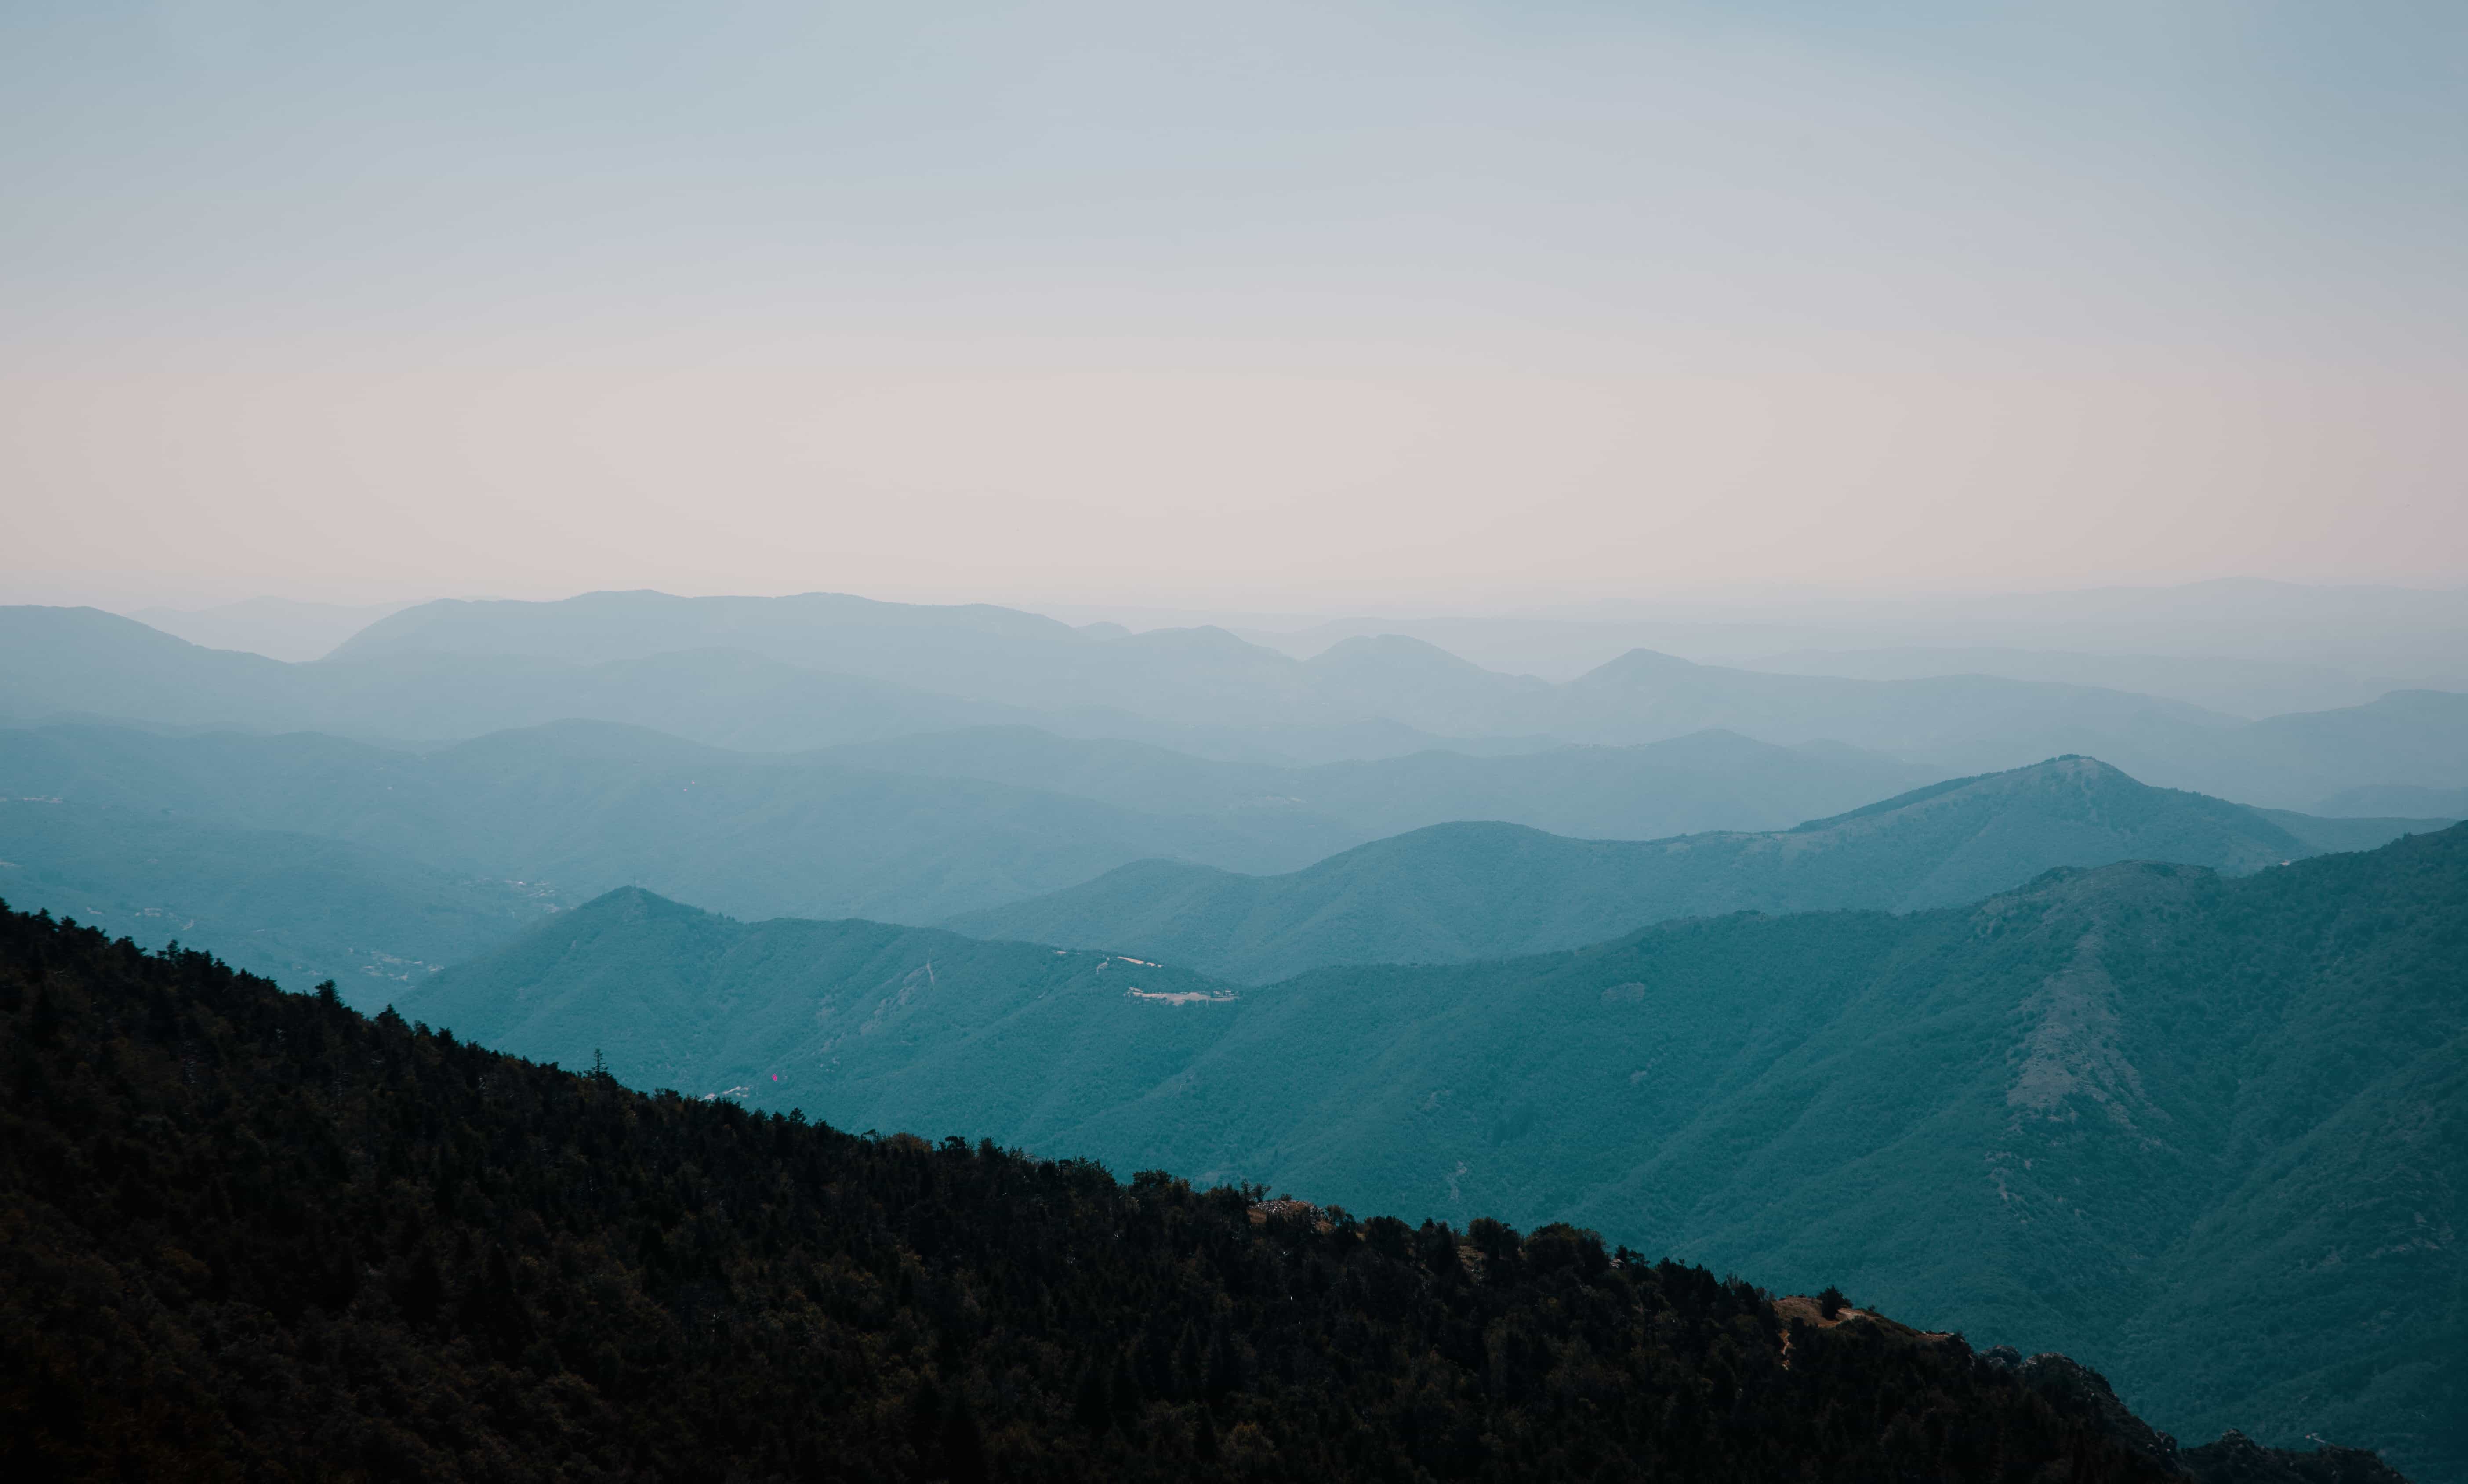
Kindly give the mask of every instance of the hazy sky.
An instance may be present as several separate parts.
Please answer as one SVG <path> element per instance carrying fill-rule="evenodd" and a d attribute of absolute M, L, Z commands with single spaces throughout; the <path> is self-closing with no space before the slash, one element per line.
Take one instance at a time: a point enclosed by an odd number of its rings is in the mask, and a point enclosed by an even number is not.
<path fill-rule="evenodd" d="M 0 22 L 0 601 L 198 602 L 261 593 L 356 602 L 453 592 L 549 597 L 594 586 L 1292 607 L 1481 606 L 1753 585 L 1943 591 L 2262 575 L 2308 581 L 2468 581 L 2468 5 L 2096 0 L 2036 4 L 251 4 L 12 3 Z"/>

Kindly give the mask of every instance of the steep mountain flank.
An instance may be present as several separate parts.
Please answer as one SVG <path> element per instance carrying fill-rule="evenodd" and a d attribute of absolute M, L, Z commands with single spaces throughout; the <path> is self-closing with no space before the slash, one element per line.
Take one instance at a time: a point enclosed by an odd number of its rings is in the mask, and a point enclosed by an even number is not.
<path fill-rule="evenodd" d="M 17 1478 L 861 1479 L 1570 1478 L 2157 1481 L 2206 1475 L 2116 1405 L 2097 1378 L 2042 1357 L 2021 1367 L 1872 1316 L 1835 1325 L 1786 1320 L 1767 1293 L 1680 1264 L 1653 1264 L 1573 1227 L 1420 1226 L 1144 1173 L 1126 1189 L 1098 1168 L 901 1135 L 882 1140 L 522 1062 L 388 1015 L 370 1022 L 331 999 L 283 994 L 194 952 L 151 959 L 92 932 L 5 913 L 0 931 L 0 1467 Z M 2318 1465 L 2332 1454 L 2255 1455 L 2249 1463 Z"/>
<path fill-rule="evenodd" d="M 400 1003 L 405 1010 L 512 1050 L 575 1064 L 601 1057 L 619 1079 L 639 1086 L 673 1086 L 697 1095 L 743 1085 L 766 1105 L 785 1086 L 816 1091 L 880 1075 L 889 1065 L 928 1082 L 938 1062 L 991 1035 L 1004 1038 L 1006 1055 L 1073 1062 L 1071 1076 L 1035 1081 L 1011 1078 L 976 1090 L 1004 1108 L 996 1123 L 1008 1129 L 1027 1119 L 1076 1121 L 1136 1096 L 1212 1040 L 1214 1015 L 1170 1016 L 1177 998 L 1218 1014 L 1236 1007 L 1218 981 L 1117 956 L 975 940 L 946 932 L 860 921 L 738 923 L 633 889 L 594 901 L 550 931 L 528 933 L 468 970 L 441 975 Z"/>
<path fill-rule="evenodd" d="M 2468 1314 L 2457 1170 L 2468 1164 L 2468 826 L 2238 877 L 2149 862 L 2060 872 L 1969 908 L 1685 919 L 1575 951 L 1447 968 L 1337 967 L 1262 988 L 1233 989 L 1128 960 L 916 933 L 843 970 L 817 943 L 872 940 L 857 925 L 732 924 L 697 915 L 692 960 L 668 947 L 675 906 L 614 898 L 551 921 L 503 955 L 437 976 L 405 1009 L 514 1051 L 578 1062 L 634 1012 L 613 996 L 629 976 L 672 975 L 673 1040 L 718 1047 L 672 1080 L 864 1127 L 955 1130 L 1208 1180 L 1268 1182 L 1416 1219 L 1493 1210 L 1519 1223 L 1568 1220 L 1783 1287 L 1829 1283 L 1932 1328 L 2073 1353 L 2115 1378 L 2125 1401 L 2172 1431 L 2373 1445 L 2425 1478 L 2468 1479 L 2461 1371 L 2447 1359 Z"/>

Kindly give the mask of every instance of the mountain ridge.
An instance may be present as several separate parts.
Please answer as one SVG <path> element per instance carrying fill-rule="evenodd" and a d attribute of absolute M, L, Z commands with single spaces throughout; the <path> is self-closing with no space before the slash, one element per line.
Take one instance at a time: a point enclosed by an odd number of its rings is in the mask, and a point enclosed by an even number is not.
<path fill-rule="evenodd" d="M 1282 877 L 1248 877 L 1184 863 L 1140 862 L 1049 896 L 947 919 L 947 925 L 974 934 L 1142 953 L 1248 983 L 1267 983 L 1331 963 L 1433 963 L 1517 956 L 1609 939 L 1656 920 L 1751 908 L 1775 911 L 1860 907 L 1903 910 L 1965 902 L 2022 884 L 2050 868 L 2147 856 L 2245 873 L 2320 851 L 2259 811 L 2194 793 L 2152 788 L 2095 760 L 2076 756 L 1997 774 L 1941 782 L 1781 832 L 1685 835 L 1652 841 L 1577 841 L 1499 824 L 1450 823 L 1366 844 Z"/>
<path fill-rule="evenodd" d="M 418 755 L 311 734 L 165 738 L 117 728 L 0 731 L 0 790 L 179 811 L 207 822 L 323 835 L 397 853 L 446 872 L 551 882 L 578 899 L 624 882 L 644 881 L 748 912 L 866 913 L 926 921 L 1083 879 L 1123 860 L 1186 852 L 1208 858 L 1294 864 L 1321 854 L 1328 837 L 1311 819 L 1169 816 L 999 783 L 880 773 L 793 756 L 733 753 L 648 731 L 583 721 L 492 735 Z"/>
<path fill-rule="evenodd" d="M 2457 788 L 2468 779 L 2468 696 L 2403 691 L 2363 707 L 2249 721 L 2131 692 L 1979 676 L 1885 681 L 1790 675 L 1700 665 L 1640 649 L 1562 684 L 1485 671 L 1415 640 L 1355 645 L 1320 668 L 1219 630 L 1159 630 L 1110 637 L 1005 609 L 938 609 L 825 594 L 798 600 L 674 598 L 659 594 L 595 594 L 561 605 L 485 604 L 406 608 L 311 666 L 139 645 L 100 612 L 0 607 L 0 656 L 33 646 L 50 662 L 0 661 L 0 717 L 26 721 L 73 713 L 158 722 L 322 728 L 377 737 L 440 738 L 579 716 L 653 725 L 714 742 L 788 749 L 971 724 L 1027 721 L 1080 734 L 1183 740 L 1194 748 L 1237 749 L 1282 732 L 1290 748 L 1324 747 L 1349 728 L 1394 726 L 1422 737 L 1528 738 L 1628 745 L 1725 726 L 1780 745 L 1833 740 L 1957 772 L 1984 771 L 2063 752 L 2096 753 L 2154 780 L 2290 808 L 2363 786 Z"/>
<path fill-rule="evenodd" d="M 1132 742 L 1093 742 L 1025 730 L 942 734 L 798 754 L 741 754 L 618 723 L 564 722 L 489 735 L 416 754 L 311 733 L 169 737 L 119 727 L 0 729 L 0 791 L 173 811 L 229 825 L 329 835 L 400 853 L 445 871 L 553 881 L 579 895 L 638 881 L 740 913 L 863 914 L 920 922 L 1071 885 L 1130 860 L 1163 855 L 1257 870 L 1294 869 L 1378 834 L 1388 820 L 1446 817 L 1465 805 L 1508 804 L 1556 821 L 1598 802 L 1604 826 L 1643 818 L 1754 820 L 1792 804 L 1850 802 L 1907 781 L 1911 770 L 1874 759 L 1821 757 L 1716 738 L 1628 751 L 1481 759 L 1451 754 L 1304 770 L 1216 763 Z"/>

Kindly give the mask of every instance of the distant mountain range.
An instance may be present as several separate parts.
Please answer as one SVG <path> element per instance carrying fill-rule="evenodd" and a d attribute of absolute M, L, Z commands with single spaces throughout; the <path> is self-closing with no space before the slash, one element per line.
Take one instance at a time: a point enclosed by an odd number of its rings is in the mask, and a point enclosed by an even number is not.
<path fill-rule="evenodd" d="M 2251 719 L 2366 704 L 2395 689 L 2468 690 L 2468 663 L 2408 678 L 2361 676 L 2331 667 L 2261 659 L 1934 645 L 1868 650 L 1803 649 L 1759 656 L 1744 667 L 1771 673 L 1883 679 L 1975 674 L 2109 688 L 2179 699 L 2229 715 Z"/>
<path fill-rule="evenodd" d="M 180 819 L 350 840 L 464 876 L 552 882 L 580 901 L 616 884 L 648 884 L 742 913 L 860 914 L 922 923 L 1076 884 L 1128 861 L 1160 856 L 1251 871 L 1291 869 L 1388 832 L 1472 814 L 1496 814 L 1602 834 L 1653 826 L 1759 825 L 1848 807 L 1908 784 L 1914 768 L 1839 748 L 1780 748 L 1720 733 L 1641 747 L 1475 758 L 1450 753 L 1300 769 L 1211 762 L 1139 743 L 1066 739 L 1017 727 L 964 731 L 791 755 L 734 753 L 620 724 L 570 722 L 496 734 L 419 754 L 315 734 L 169 736 L 124 727 L 70 726 L 0 731 L 0 794 L 172 813 Z"/>
<path fill-rule="evenodd" d="M 1297 628 L 1262 619 L 1245 631 L 1288 652 L 1310 655 L 1344 638 L 1390 632 L 1425 639 L 1490 669 L 1570 678 L 1638 647 L 1682 653 L 1710 664 L 1884 678 L 1972 673 L 2097 685 L 2165 696 L 2247 716 L 2334 708 L 2372 698 L 2354 692 L 2361 676 L 2403 676 L 2444 689 L 2468 689 L 2468 586 L 2440 589 L 2302 584 L 2253 579 L 2229 579 L 2173 585 L 1902 599 L 1827 598 L 1637 602 L 1552 617 L 1362 617 Z"/>
<path fill-rule="evenodd" d="M 361 738 L 436 742 L 577 718 L 640 725 L 718 745 L 782 751 L 948 727 L 1029 719 L 1015 709 L 933 695 L 886 682 L 819 673 L 740 651 L 664 651 L 612 662 L 581 664 L 523 655 L 410 652 L 289 665 L 250 653 L 206 650 L 97 609 L 0 608 L 0 720 L 97 719 L 185 728 L 239 728 L 261 732 L 321 731 Z"/>
<path fill-rule="evenodd" d="M 0 608 L 0 719 L 108 719 L 160 725 L 320 730 L 366 738 L 441 741 L 576 717 L 642 725 L 721 746 L 786 751 L 979 725 L 1024 724 L 1072 736 L 1141 740 L 1208 756 L 1310 762 L 1409 753 L 1442 743 L 1463 751 L 1528 750 L 1559 742 L 1631 746 L 1720 727 L 1775 744 L 1845 743 L 1947 772 L 1978 772 L 2068 752 L 2097 755 L 2153 782 L 2296 809 L 2351 788 L 2468 788 L 2468 694 L 2401 691 L 2362 706 L 2252 721 L 2125 691 L 1971 675 L 1888 680 L 1779 674 L 1699 665 L 1638 649 L 1563 684 L 1483 670 L 1419 640 L 1394 635 L 1353 638 L 1302 661 L 1211 628 L 1128 633 L 985 606 L 930 607 L 820 594 L 780 599 L 683 599 L 653 593 L 598 593 L 560 603 L 426 604 L 383 618 L 313 665 L 199 649 L 95 609 Z"/>
<path fill-rule="evenodd" d="M 403 601 L 371 605 L 347 605 L 263 597 L 197 608 L 147 607 L 128 611 L 128 618 L 209 649 L 246 651 L 286 662 L 320 659 L 371 622 L 413 605 Z"/>
<path fill-rule="evenodd" d="M 2316 819 L 2150 788 L 2088 761 L 1988 779 L 1789 834 L 1716 833 L 1651 844 L 1565 838 L 1508 824 L 1450 824 L 1382 839 L 1383 832 L 1489 815 L 1606 833 L 1640 826 L 1755 825 L 1841 811 L 1908 781 L 1908 767 L 1837 747 L 1780 748 L 1720 732 L 1634 748 L 1577 748 L 1486 759 L 1447 753 L 1297 769 L 1210 762 L 1145 745 L 997 727 L 789 755 L 732 753 L 622 725 L 569 721 L 413 754 L 313 734 L 171 736 L 98 725 L 0 731 L 0 897 L 78 916 L 155 946 L 178 935 L 296 988 L 336 976 L 355 1002 L 381 1003 L 416 971 L 474 956 L 541 910 L 634 883 L 743 916 L 860 917 L 1128 951 L 1253 981 L 1330 962 L 1446 961 L 1576 946 L 1683 912 L 1951 902 L 2019 883 L 2050 867 L 2145 856 L 2240 870 L 2325 849 L 2362 849 L 2426 822 Z"/>
<path fill-rule="evenodd" d="M 888 605 L 826 593 L 776 599 L 686 599 L 652 593 L 598 593 L 551 604 L 446 602 L 420 605 L 381 620 L 337 650 L 335 662 L 425 652 L 602 663 L 680 650 L 726 647 L 788 664 L 884 680 L 986 702 L 1060 711 L 1110 706 L 1177 726 L 1329 725 L 1384 719 L 1437 736 L 1546 735 L 1579 742 L 1630 745 L 1724 726 L 1781 744 L 1827 739 L 1954 766 L 1982 754 L 2000 761 L 2056 732 L 2104 743 L 2133 735 L 2233 731 L 2236 721 L 2187 705 L 2121 693 L 1977 677 L 1889 682 L 1771 675 L 1702 666 L 1645 651 L 1633 651 L 1563 685 L 1483 670 L 1423 641 L 1393 634 L 1352 637 L 1302 661 L 1213 628 L 1093 633 L 1010 609 Z M 2036 754 L 2100 748 L 2039 746 Z"/>
<path fill-rule="evenodd" d="M 1276 812 L 1166 815 L 977 779 L 894 774 L 837 765 L 824 758 L 731 753 L 635 728 L 581 722 L 496 734 L 423 755 L 316 735 L 166 737 L 122 728 L 76 727 L 0 732 L 0 792 L 145 810 L 210 824 L 331 837 L 457 876 L 543 883 L 576 902 L 619 884 L 643 883 L 750 913 L 856 914 L 926 921 L 1073 884 L 1131 859 L 1161 855 L 1278 869 L 1301 863 L 1353 840 L 1317 819 Z"/>
<path fill-rule="evenodd" d="M 2367 849 L 2407 831 L 2400 822 L 2327 821 L 2260 811 L 2197 794 L 2149 788 L 2093 759 L 2062 759 L 2009 772 L 1940 784 L 1787 832 L 1701 834 L 1655 841 L 1577 840 L 1497 822 L 1444 824 L 1363 845 L 1285 877 L 1244 876 L 1187 862 L 1141 861 L 1043 898 L 955 917 L 944 925 L 971 935 L 1133 952 L 1243 983 L 1266 983 L 1330 964 L 1440 963 L 1537 953 L 1598 941 L 1665 919 L 1748 910 L 1782 912 L 1862 906 L 1896 911 L 1966 902 L 2018 885 L 2050 869 L 2141 858 L 2183 862 L 2239 875 L 2330 849 Z"/>
<path fill-rule="evenodd" d="M 731 753 L 625 726 L 574 722 L 494 735 L 419 755 L 314 734 L 171 736 L 103 725 L 0 731 L 0 898 L 75 917 L 154 947 L 180 939 L 298 990 L 333 976 L 353 1002 L 379 1006 L 420 973 L 476 955 L 544 908 L 576 903 L 614 885 L 639 882 L 744 914 L 863 915 L 909 923 L 1019 901 L 1158 855 L 1253 871 L 1291 869 L 1374 836 L 1384 827 L 1512 808 L 1550 821 L 1614 831 L 1634 823 L 1758 823 L 1872 797 L 1909 769 L 1841 749 L 1784 749 L 1720 735 L 1633 749 L 1566 749 L 1527 758 L 1442 755 L 1308 769 L 1214 763 L 1138 743 L 1063 739 L 1017 728 L 936 735 L 795 756 Z"/>
<path fill-rule="evenodd" d="M 1840 1278 L 1853 1294 L 1932 1325 L 2085 1358 L 2160 1427 L 2370 1441 L 2421 1478 L 2468 1474 L 2468 1376 L 2451 1358 L 2468 1316 L 2468 1275 L 2451 1234 L 2468 1220 L 2455 1174 L 2468 1157 L 2468 1058 L 2460 970 L 2468 918 L 2468 826 L 2232 878 L 2189 866 L 2133 863 L 2061 872 L 1969 907 L 1686 919 L 1579 950 L 1451 968 L 1333 968 L 1264 988 L 1242 988 L 1128 954 L 1059 949 L 862 923 L 732 922 L 629 890 L 548 921 L 485 960 L 433 977 L 402 1011 L 519 1054 L 583 1064 L 600 1047 L 622 1078 L 808 1111 L 849 1128 L 966 1131 L 1010 1145 L 1291 1189 L 1412 1216 L 1491 1210 L 1519 1222 L 1565 1219 L 1781 1286 Z"/>

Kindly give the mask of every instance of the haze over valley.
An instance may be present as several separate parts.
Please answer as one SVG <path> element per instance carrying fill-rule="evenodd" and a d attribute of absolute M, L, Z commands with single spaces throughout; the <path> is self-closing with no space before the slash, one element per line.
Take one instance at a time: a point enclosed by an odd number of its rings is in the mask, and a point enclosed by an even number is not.
<path fill-rule="evenodd" d="M 385 612 L 312 659 L 208 647 L 93 607 L 0 607 L 0 899 L 163 951 L 202 949 L 284 986 L 633 1085 L 861 1129 L 959 1131 L 1035 1153 L 1171 1172 L 1197 1189 L 1290 1190 L 1417 1221 L 1571 1228 L 1804 1290 L 1837 1284 L 1921 1325 L 2090 1358 L 2134 1408 L 2178 1429 L 2366 1437 L 2425 1478 L 2457 1466 L 2459 1372 L 2436 1357 L 2463 1322 L 2449 1233 L 2468 1104 L 2458 945 L 2468 926 L 2468 693 L 2419 685 L 2258 719 L 2092 680 L 2135 674 L 2183 690 L 2200 671 L 2247 695 L 2352 684 L 2266 664 L 1963 648 L 1811 653 L 1810 672 L 1702 663 L 1637 647 L 1563 679 L 1484 667 L 1410 633 L 1346 633 L 1302 657 L 1223 628 L 1068 624 L 1017 607 L 891 604 L 847 595 L 698 599 L 628 591 L 543 603 L 439 601 Z M 2251 593 L 2231 585 L 2169 598 L 2188 634 Z M 1526 643 L 1575 628 L 1464 622 L 1454 633 Z M 2329 1253 L 2296 1277 L 2274 1254 Z"/>
<path fill-rule="evenodd" d="M 1497 1484 L 1891 1479 L 1934 1484 L 2468 1484 L 2468 23 L 2434 4 L 1400 4 L 475 6 L 26 2 L 0 14 L 0 1473 L 29 1479 Z"/>
<path fill-rule="evenodd" d="M 1488 1211 L 1813 1288 L 1836 1281 L 1930 1325 L 2094 1357 L 2133 1404 L 2180 1427 L 2370 1431 L 2439 1470 L 2454 1375 L 2416 1358 L 2461 1320 L 2453 1300 L 2370 1340 L 2342 1339 L 2397 1292 L 2439 1288 L 2447 1245 L 2289 1293 L 2259 1255 L 2297 1240 L 2397 1254 L 2447 1200 L 2442 1145 L 2397 1134 L 2393 1119 L 2459 1117 L 2457 938 L 2468 696 L 2424 688 L 2256 720 L 2117 688 L 1962 672 L 1880 679 L 1702 665 L 1638 649 L 1562 682 L 1482 668 L 1413 636 L 1351 635 L 1301 660 L 1216 628 L 1149 630 L 833 596 L 698 601 L 642 593 L 415 605 L 382 616 L 312 661 L 206 648 L 95 609 L 11 607 L 0 765 L 0 896 L 157 947 L 177 941 L 301 992 L 331 980 L 348 1004 L 406 1015 L 526 1057 L 855 1128 L 965 1129 L 1006 1145 L 1452 1222 Z M 2363 1162 L 2392 1191 L 2305 1237 L 2306 1210 Z M 2269 1291 L 2307 1314 L 2317 1338 L 2274 1349 L 2242 1318 Z M 2234 790 L 2157 787 L 2106 755 Z M 2322 1386 L 2332 1373 L 2381 1377 L 2368 1394 Z"/>

